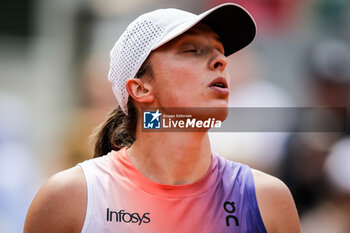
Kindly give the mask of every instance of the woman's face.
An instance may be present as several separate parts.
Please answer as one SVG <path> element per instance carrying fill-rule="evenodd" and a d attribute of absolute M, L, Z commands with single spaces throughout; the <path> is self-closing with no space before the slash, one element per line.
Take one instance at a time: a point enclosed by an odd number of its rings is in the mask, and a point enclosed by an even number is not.
<path fill-rule="evenodd" d="M 171 41 L 152 52 L 149 59 L 153 71 L 152 84 L 152 88 L 155 99 L 155 107 L 171 108 L 212 107 L 227 107 L 229 91 L 228 84 L 229 77 L 226 68 L 227 60 L 224 54 L 224 48 L 217 34 L 209 27 L 203 24 L 198 24 L 192 28 Z"/>

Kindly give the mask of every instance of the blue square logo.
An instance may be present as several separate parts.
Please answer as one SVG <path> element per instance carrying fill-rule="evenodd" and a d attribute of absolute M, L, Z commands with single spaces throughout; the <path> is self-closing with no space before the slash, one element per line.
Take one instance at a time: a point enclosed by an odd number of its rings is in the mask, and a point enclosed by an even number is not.
<path fill-rule="evenodd" d="M 143 112 L 143 128 L 146 129 L 160 129 L 161 127 L 161 114 L 158 109 L 156 112 L 147 111 Z"/>

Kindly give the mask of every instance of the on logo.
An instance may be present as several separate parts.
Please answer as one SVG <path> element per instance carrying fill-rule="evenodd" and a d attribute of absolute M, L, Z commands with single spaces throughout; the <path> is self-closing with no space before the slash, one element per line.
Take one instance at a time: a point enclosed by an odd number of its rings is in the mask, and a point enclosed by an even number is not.
<path fill-rule="evenodd" d="M 146 129 L 157 129 L 161 128 L 161 122 L 160 117 L 161 119 L 161 114 L 158 109 L 156 112 L 152 112 L 148 111 L 143 112 L 143 128 Z"/>
<path fill-rule="evenodd" d="M 235 202 L 231 201 L 233 202 L 226 201 L 224 204 L 224 209 L 227 213 L 231 214 L 226 216 L 226 224 L 229 228 L 230 224 L 230 219 L 233 219 L 234 221 L 236 226 L 239 226 L 239 222 L 237 217 L 233 215 L 232 215 L 235 211 L 236 210 L 235 206 Z"/>

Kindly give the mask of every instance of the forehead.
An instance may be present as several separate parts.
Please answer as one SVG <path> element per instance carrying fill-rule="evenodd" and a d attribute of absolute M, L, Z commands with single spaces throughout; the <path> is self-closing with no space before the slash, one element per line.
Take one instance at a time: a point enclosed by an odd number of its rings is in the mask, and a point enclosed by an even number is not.
<path fill-rule="evenodd" d="M 181 34 L 181 35 L 176 38 L 179 38 L 188 35 L 205 35 L 209 37 L 213 37 L 216 40 L 220 41 L 220 39 L 218 35 L 216 33 L 211 27 L 207 25 L 202 23 L 199 23 L 197 24 L 185 32 Z"/>
<path fill-rule="evenodd" d="M 189 36 L 202 36 L 213 39 L 219 43 L 222 44 L 222 43 L 219 36 L 218 35 L 211 27 L 203 23 L 197 23 L 197 24 L 183 33 L 176 37 L 170 41 L 166 43 L 164 47 L 174 44 L 179 41 Z"/>

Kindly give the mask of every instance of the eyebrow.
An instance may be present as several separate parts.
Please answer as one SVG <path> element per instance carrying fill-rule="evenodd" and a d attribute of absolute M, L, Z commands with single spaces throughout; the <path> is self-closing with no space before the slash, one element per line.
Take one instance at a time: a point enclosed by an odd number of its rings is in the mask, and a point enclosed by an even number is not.
<path fill-rule="evenodd" d="M 200 34 L 198 32 L 191 29 L 188 30 L 182 34 L 182 36 L 187 35 L 196 35 Z M 216 41 L 222 44 L 222 41 L 221 41 L 219 36 L 214 32 L 213 31 L 213 36 Z"/>

